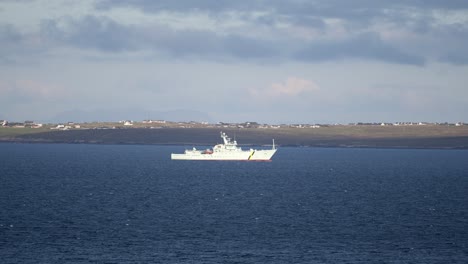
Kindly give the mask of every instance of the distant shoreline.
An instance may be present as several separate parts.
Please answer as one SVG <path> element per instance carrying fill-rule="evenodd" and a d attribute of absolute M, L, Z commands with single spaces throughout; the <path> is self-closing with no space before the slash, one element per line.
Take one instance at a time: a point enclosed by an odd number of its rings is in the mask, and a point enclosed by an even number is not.
<path fill-rule="evenodd" d="M 304 129 L 222 129 L 230 136 L 237 139 L 240 146 L 267 146 L 272 144 L 272 138 L 279 147 L 312 147 L 335 148 L 371 148 L 416 149 L 468 149 L 468 128 L 427 128 L 423 131 L 419 128 L 406 128 L 402 129 L 373 127 L 369 128 L 340 127 L 336 128 Z M 140 145 L 166 145 L 211 146 L 222 141 L 219 136 L 220 128 L 164 128 L 160 129 L 138 128 L 129 128 L 127 129 L 90 129 L 59 131 L 53 130 L 23 133 L 16 131 L 14 135 L 3 133 L 0 137 L 0 142 L 23 143 L 50 143 L 73 144 Z"/>
<path fill-rule="evenodd" d="M 436 147 L 412 146 L 382 146 L 360 145 L 322 145 L 277 145 L 278 148 L 284 147 L 293 148 L 328 148 L 357 149 L 406 149 L 425 150 L 423 149 L 432 150 L 468 150 L 468 146 L 464 146 L 456 147 L 458 146 Z M 122 145 L 149 146 L 192 146 L 196 147 L 201 146 L 207 146 L 211 147 L 211 145 L 209 144 L 188 143 L 184 144 L 168 143 L 128 143 L 122 142 L 118 143 L 88 142 L 71 142 L 49 141 L 28 141 L 10 140 L 0 139 L 0 143 L 11 144 L 59 144 L 82 145 Z M 248 147 L 267 147 L 267 146 L 251 144 L 239 144 L 239 146 L 243 148 Z"/>

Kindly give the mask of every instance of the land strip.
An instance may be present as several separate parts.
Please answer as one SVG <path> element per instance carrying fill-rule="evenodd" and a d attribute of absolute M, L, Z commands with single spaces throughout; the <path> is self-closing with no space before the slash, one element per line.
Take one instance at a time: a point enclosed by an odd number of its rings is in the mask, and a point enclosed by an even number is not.
<path fill-rule="evenodd" d="M 439 126 L 347 126 L 333 126 L 314 128 L 241 128 L 203 127 L 181 128 L 169 128 L 165 127 L 155 128 L 80 129 L 62 130 L 19 128 L 0 128 L 0 141 L 6 142 L 49 143 L 82 143 L 105 144 L 163 144 L 186 145 L 205 145 L 210 146 L 222 142 L 218 134 L 223 131 L 243 145 L 267 145 L 272 143 L 272 138 L 280 146 L 342 147 L 406 148 L 415 148 L 468 149 L 468 126 Z"/>

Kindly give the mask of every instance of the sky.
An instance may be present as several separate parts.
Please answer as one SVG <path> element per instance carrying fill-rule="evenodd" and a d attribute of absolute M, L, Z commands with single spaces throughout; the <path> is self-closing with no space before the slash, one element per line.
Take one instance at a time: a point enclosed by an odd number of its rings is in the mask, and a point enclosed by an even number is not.
<path fill-rule="evenodd" d="M 393 0 L 389 1 L 367 0 L 317 0 L 198 0 L 0 0 L 0 119 L 21 121 L 34 120 L 45 122 L 64 121 L 104 121 L 156 119 L 171 119 L 178 121 L 289 123 L 416 122 L 468 122 L 468 0 Z"/>

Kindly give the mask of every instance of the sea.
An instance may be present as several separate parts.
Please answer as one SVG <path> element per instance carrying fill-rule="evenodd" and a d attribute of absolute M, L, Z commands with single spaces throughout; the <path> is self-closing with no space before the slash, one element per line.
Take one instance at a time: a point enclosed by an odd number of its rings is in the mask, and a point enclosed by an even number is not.
<path fill-rule="evenodd" d="M 199 161 L 172 161 L 169 154 L 183 152 L 186 146 L 63 144 L 34 144 L 0 143 L 0 263 L 425 263 L 468 263 L 468 150 L 337 148 L 280 147 L 271 162 Z"/>

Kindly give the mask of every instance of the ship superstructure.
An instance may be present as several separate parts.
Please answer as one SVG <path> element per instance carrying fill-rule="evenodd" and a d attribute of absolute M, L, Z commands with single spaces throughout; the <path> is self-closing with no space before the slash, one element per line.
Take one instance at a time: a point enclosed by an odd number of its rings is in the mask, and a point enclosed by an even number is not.
<path fill-rule="evenodd" d="M 197 150 L 196 148 L 184 150 L 186 151 L 182 154 L 177 154 L 171 153 L 171 160 L 234 160 L 257 161 L 270 161 L 272 157 L 277 150 L 273 141 L 272 149 L 260 150 L 253 149 L 247 150 L 242 150 L 242 148 L 237 146 L 237 140 L 231 140 L 223 131 L 220 134 L 223 140 L 223 144 L 219 144 L 215 145 L 212 149 L 201 150 Z"/>

